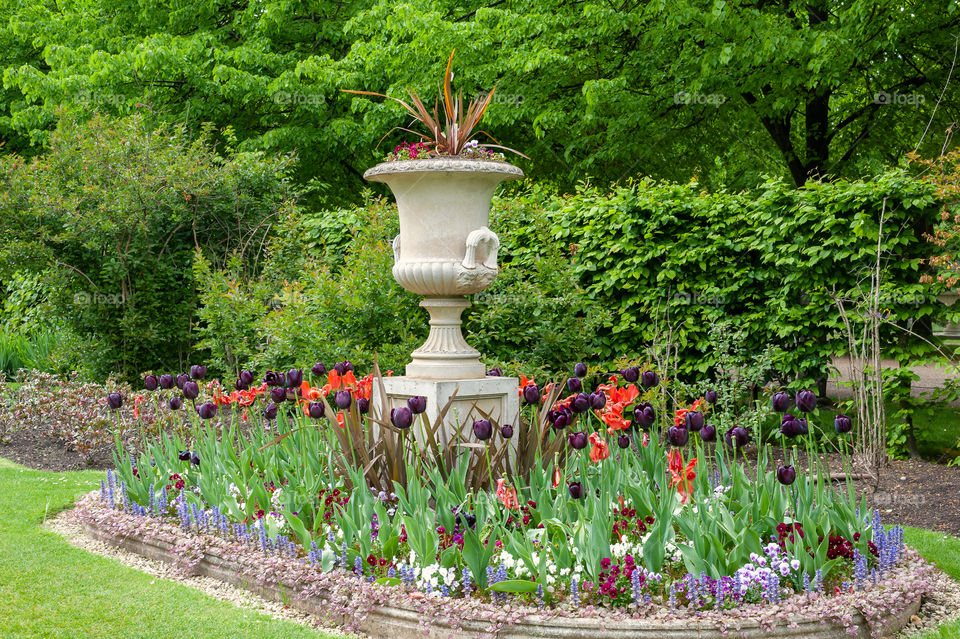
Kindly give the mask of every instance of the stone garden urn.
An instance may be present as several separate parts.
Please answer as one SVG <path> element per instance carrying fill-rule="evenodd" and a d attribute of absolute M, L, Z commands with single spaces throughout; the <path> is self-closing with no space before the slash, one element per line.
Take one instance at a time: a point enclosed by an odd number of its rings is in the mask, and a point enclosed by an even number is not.
<path fill-rule="evenodd" d="M 498 274 L 497 254 L 500 243 L 496 234 L 488 228 L 491 200 L 495 190 L 501 182 L 523 178 L 523 172 L 506 162 L 440 157 L 380 163 L 364 173 L 366 180 L 386 183 L 396 197 L 400 231 L 393 243 L 394 261 L 393 276 L 404 289 L 424 297 L 420 304 L 430 315 L 430 332 L 424 344 L 412 353 L 412 361 L 406 368 L 406 377 L 427 380 L 462 380 L 483 378 L 486 371 L 479 352 L 467 343 L 461 331 L 461 314 L 470 304 L 465 296 L 478 293 L 489 287 Z"/>

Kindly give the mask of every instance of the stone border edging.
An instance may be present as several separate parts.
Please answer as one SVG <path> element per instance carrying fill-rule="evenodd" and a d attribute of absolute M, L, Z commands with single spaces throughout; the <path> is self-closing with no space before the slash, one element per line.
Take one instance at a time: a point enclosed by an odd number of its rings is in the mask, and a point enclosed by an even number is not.
<path fill-rule="evenodd" d="M 513 625 L 503 626 L 496 635 L 500 639 L 572 639 L 580 637 L 604 639 L 682 639 L 693 637 L 712 639 L 735 636 L 751 639 L 770 637 L 822 639 L 870 638 L 871 634 L 867 621 L 860 612 L 853 611 L 852 621 L 859 631 L 852 636 L 843 626 L 829 620 L 797 618 L 789 625 L 779 625 L 771 632 L 756 621 L 742 621 L 738 628 L 725 631 L 711 624 L 688 623 L 636 620 L 615 620 L 607 625 L 595 618 L 577 619 L 531 615 Z M 396 606 L 382 606 L 369 612 L 360 625 L 360 630 L 373 637 L 389 637 L 393 639 L 460 639 L 490 635 L 488 620 L 465 619 L 457 629 L 435 621 L 425 629 L 422 611 Z M 228 558 L 207 552 L 193 565 L 192 572 L 234 585 L 273 601 L 281 602 L 329 623 L 344 625 L 342 619 L 332 618 L 322 601 L 314 597 L 306 598 L 297 596 L 297 586 L 288 583 L 264 584 L 246 577 L 242 565 Z M 82 529 L 88 536 L 135 554 L 174 565 L 182 565 L 182 560 L 172 552 L 173 546 L 165 541 L 143 537 L 116 535 L 103 531 L 87 521 L 82 521 Z M 872 636 L 890 637 L 896 634 L 919 609 L 921 602 L 919 598 L 900 610 L 881 619 L 879 633 Z"/>

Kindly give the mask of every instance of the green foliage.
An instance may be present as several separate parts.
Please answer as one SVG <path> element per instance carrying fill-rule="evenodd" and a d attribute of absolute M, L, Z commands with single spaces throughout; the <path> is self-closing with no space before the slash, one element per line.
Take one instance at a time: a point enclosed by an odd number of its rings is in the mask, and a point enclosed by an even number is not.
<path fill-rule="evenodd" d="M 51 326 L 63 326 L 92 344 L 85 358 L 92 375 L 102 378 L 114 371 L 129 379 L 146 368 L 179 368 L 189 354 L 191 325 L 197 300 L 191 267 L 196 249 L 217 265 L 235 252 L 244 269 L 256 269 L 259 247 L 277 214 L 292 208 L 297 194 L 288 181 L 293 159 L 228 150 L 224 158 L 211 145 L 211 130 L 191 141 L 182 130 L 165 127 L 151 128 L 143 116 L 135 115 L 117 121 L 97 116 L 85 123 L 65 118 L 51 138 L 51 151 L 28 162 L 11 155 L 0 161 L 0 179 L 6 188 L 0 190 L 0 254 L 23 254 L 25 258 L 2 264 L 0 272 L 19 271 L 25 284 L 42 277 Z M 7 298 L 6 304 L 26 325 L 32 320 L 24 309 L 30 298 L 22 291 Z"/>

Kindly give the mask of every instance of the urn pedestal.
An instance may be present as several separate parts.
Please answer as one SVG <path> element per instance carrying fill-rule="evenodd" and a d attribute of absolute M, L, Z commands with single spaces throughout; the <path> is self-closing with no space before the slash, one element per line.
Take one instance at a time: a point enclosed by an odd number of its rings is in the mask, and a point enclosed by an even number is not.
<path fill-rule="evenodd" d="M 479 352 L 464 340 L 461 328 L 461 314 L 469 305 L 466 295 L 475 294 L 490 286 L 498 273 L 497 255 L 500 244 L 498 236 L 488 227 L 490 203 L 496 188 L 501 182 L 523 178 L 521 169 L 503 162 L 449 158 L 433 158 L 381 163 L 363 174 L 366 179 L 387 184 L 396 198 L 401 232 L 393 241 L 394 263 L 392 271 L 397 282 L 406 290 L 425 297 L 420 304 L 430 315 L 430 332 L 424 344 L 412 353 L 412 361 L 406 366 L 405 377 L 384 378 L 388 409 L 403 404 L 409 396 L 422 395 L 428 398 L 427 414 L 433 419 L 459 387 L 454 404 L 446 417 L 450 423 L 455 417 L 458 424 L 481 417 L 474 405 L 490 415 L 498 423 L 512 423 L 518 414 L 517 379 L 487 377 Z"/>

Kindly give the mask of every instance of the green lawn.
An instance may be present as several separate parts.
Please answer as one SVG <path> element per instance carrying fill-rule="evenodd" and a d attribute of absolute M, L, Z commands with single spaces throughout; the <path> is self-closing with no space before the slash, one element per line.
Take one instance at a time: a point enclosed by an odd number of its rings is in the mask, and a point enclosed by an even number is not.
<path fill-rule="evenodd" d="M 57 473 L 30 470 L 0 459 L 0 576 L 0 637 L 20 638 L 45 637 L 165 638 L 314 638 L 330 637 L 302 626 L 237 607 L 171 581 L 158 579 L 109 559 L 74 548 L 54 534 L 38 528 L 43 519 L 67 507 L 79 495 L 99 485 L 102 473 L 88 471 Z"/>

